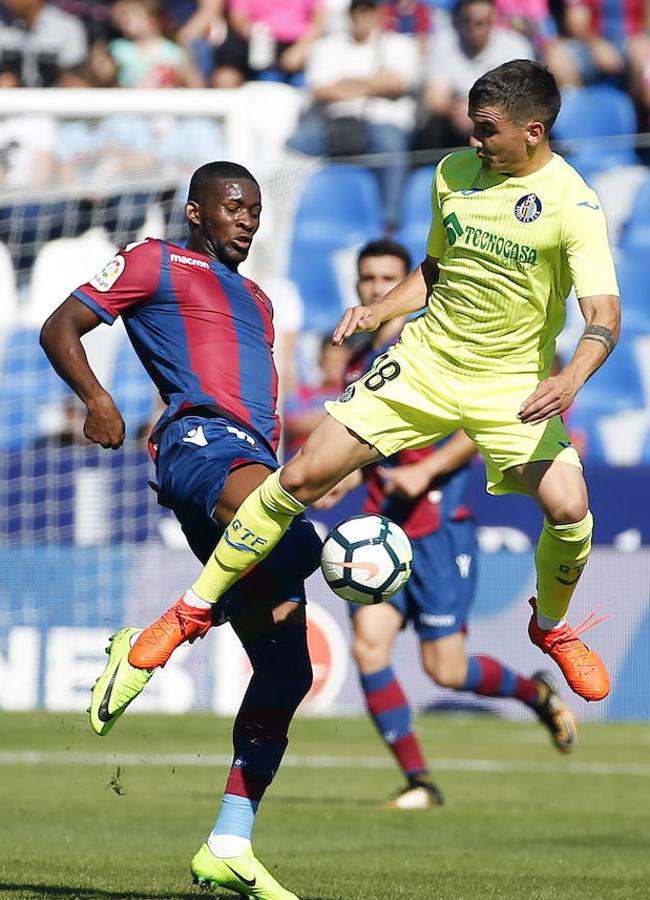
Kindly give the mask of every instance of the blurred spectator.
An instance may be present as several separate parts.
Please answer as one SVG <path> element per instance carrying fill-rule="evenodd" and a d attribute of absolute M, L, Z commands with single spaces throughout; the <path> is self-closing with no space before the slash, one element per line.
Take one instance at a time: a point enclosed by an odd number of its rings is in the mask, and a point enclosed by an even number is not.
<path fill-rule="evenodd" d="M 165 26 L 173 36 L 175 41 L 185 48 L 192 58 L 203 79 L 207 84 L 211 79 L 215 64 L 216 47 L 222 43 L 226 35 L 226 22 L 224 16 L 225 0 L 162 0 L 161 11 Z"/>
<path fill-rule="evenodd" d="M 301 85 L 307 56 L 314 42 L 320 38 L 324 30 L 325 14 L 322 0 L 230 0 L 228 19 L 229 25 L 226 40 L 218 50 L 214 86 L 227 88 L 238 87 L 246 81 L 255 78 L 280 81 Z"/>
<path fill-rule="evenodd" d="M 97 40 L 107 40 L 114 36 L 110 22 L 110 9 L 112 0 L 53 0 L 53 4 L 60 9 L 80 20 L 85 29 L 90 46 Z"/>
<path fill-rule="evenodd" d="M 87 56 L 88 49 L 85 31 L 80 21 L 73 16 L 42 0 L 4 0 L 0 12 L 2 19 L 0 26 L 0 83 L 4 86 L 47 87 L 59 84 L 63 73 L 83 63 Z"/>
<path fill-rule="evenodd" d="M 496 25 L 496 13 L 494 0 L 460 0 L 455 10 L 452 29 L 441 29 L 432 36 L 429 51 L 424 92 L 425 122 L 418 132 L 415 143 L 416 148 L 456 147 L 466 144 L 473 128 L 467 114 L 467 97 L 472 84 L 489 70 L 509 60 L 520 58 L 533 59 L 535 54 L 532 44 L 522 34 Z"/>
<path fill-rule="evenodd" d="M 108 44 L 106 65 L 114 67 L 115 76 L 119 86 L 145 88 L 172 87 L 202 87 L 203 83 L 196 69 L 183 48 L 163 36 L 158 0 L 116 0 L 112 10 L 112 21 L 122 36 L 113 40 Z"/>
<path fill-rule="evenodd" d="M 12 116 L 0 120 L 0 185 L 7 187 L 37 188 L 54 181 L 58 140 L 57 122 L 48 115 L 26 114 L 19 116 Z"/>
<path fill-rule="evenodd" d="M 323 417 L 324 413 L 323 401 L 337 398 L 342 393 L 345 368 L 349 354 L 348 348 L 344 346 L 334 346 L 331 342 L 331 334 L 322 337 L 318 361 L 319 371 L 319 380 L 317 384 L 302 384 L 285 400 L 283 420 L 286 458 L 292 457 Z"/>
<path fill-rule="evenodd" d="M 629 42 L 630 64 L 630 92 L 637 105 L 640 121 L 640 131 L 650 131 L 650 4 L 648 4 L 648 12 L 644 31 L 632 37 Z M 648 152 L 646 148 L 644 159 L 648 159 Z"/>
<path fill-rule="evenodd" d="M 532 43 L 538 60 L 544 63 L 554 74 L 559 84 L 570 83 L 574 66 L 570 50 L 565 40 L 559 36 L 558 26 L 551 13 L 548 0 L 496 0 L 497 24 L 522 34 Z"/>
<path fill-rule="evenodd" d="M 328 36 L 318 41 L 310 55 L 306 71 L 307 85 L 314 101 L 288 143 L 288 147 L 309 155 L 353 156 L 368 153 L 391 153 L 390 161 L 377 169 L 384 207 L 385 228 L 388 232 L 398 226 L 400 203 L 406 168 L 404 154 L 410 143 L 415 117 L 415 101 L 411 95 L 418 78 L 418 56 L 416 44 L 410 36 L 381 31 L 377 0 L 351 0 L 348 32 Z"/>
<path fill-rule="evenodd" d="M 502 27 L 515 31 L 525 36 L 538 49 L 548 41 L 556 37 L 558 33 L 558 29 L 549 9 L 548 0 L 496 0 L 497 24 Z"/>
<path fill-rule="evenodd" d="M 382 24 L 384 30 L 407 34 L 418 37 L 427 37 L 431 29 L 432 11 L 430 5 L 419 0 L 386 0 L 381 4 Z"/>
<path fill-rule="evenodd" d="M 621 82 L 625 74 L 627 60 L 630 49 L 630 41 L 643 32 L 647 13 L 644 0 L 565 0 L 563 26 L 572 65 L 565 79 L 560 78 L 560 86 L 581 86 L 605 80 Z"/>

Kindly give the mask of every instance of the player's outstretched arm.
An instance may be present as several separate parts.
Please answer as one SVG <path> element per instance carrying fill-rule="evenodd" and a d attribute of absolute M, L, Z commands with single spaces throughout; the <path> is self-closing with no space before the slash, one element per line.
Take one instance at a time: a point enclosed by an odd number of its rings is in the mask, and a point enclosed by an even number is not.
<path fill-rule="evenodd" d="M 40 343 L 54 369 L 84 403 L 88 411 L 84 426 L 84 433 L 87 438 L 105 448 L 117 449 L 124 442 L 125 430 L 124 421 L 111 396 L 101 385 L 90 367 L 80 337 L 97 327 L 102 321 L 94 311 L 73 296 L 69 296 L 49 317 L 43 325 L 40 336 Z"/>
<path fill-rule="evenodd" d="M 577 345 L 574 355 L 560 373 L 541 382 L 534 393 L 524 402 L 519 413 L 521 421 L 533 424 L 544 421 L 565 411 L 571 404 L 576 394 L 588 379 L 605 361 L 616 345 L 620 335 L 621 314 L 619 297 L 614 295 L 601 295 L 581 298 L 579 302 L 586 322 L 586 327 Z"/>
<path fill-rule="evenodd" d="M 333 334 L 332 344 L 339 345 L 356 332 L 369 332 L 376 331 L 382 323 L 418 311 L 426 306 L 431 287 L 438 280 L 438 260 L 427 256 L 424 261 L 378 301 L 367 306 L 359 306 L 346 309 Z"/>

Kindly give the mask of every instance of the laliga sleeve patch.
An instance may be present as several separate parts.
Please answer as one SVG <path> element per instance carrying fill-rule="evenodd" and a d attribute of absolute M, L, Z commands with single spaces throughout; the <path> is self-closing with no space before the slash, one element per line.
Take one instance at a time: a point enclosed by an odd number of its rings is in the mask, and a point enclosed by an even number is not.
<path fill-rule="evenodd" d="M 90 285 L 100 292 L 107 292 L 115 283 L 124 271 L 125 265 L 125 260 L 121 255 L 117 255 L 107 263 L 99 273 L 92 278 Z"/>

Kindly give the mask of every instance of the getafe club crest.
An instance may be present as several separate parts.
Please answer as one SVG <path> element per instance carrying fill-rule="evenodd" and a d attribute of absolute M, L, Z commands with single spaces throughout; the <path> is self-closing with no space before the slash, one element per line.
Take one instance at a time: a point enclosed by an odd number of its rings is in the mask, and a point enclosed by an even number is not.
<path fill-rule="evenodd" d="M 343 403 L 348 402 L 354 396 L 355 390 L 354 384 L 350 384 L 341 395 L 338 399 L 338 402 Z"/>
<path fill-rule="evenodd" d="M 531 223 L 538 219 L 542 212 L 542 205 L 541 201 L 536 194 L 532 193 L 520 198 L 516 203 L 514 212 L 517 219 L 524 223 Z"/>

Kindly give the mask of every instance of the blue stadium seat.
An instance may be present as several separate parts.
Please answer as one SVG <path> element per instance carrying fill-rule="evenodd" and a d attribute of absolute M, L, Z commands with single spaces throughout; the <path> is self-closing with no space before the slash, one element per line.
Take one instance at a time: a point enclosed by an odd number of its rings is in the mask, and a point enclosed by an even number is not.
<path fill-rule="evenodd" d="M 623 330 L 625 335 L 632 333 L 650 334 L 650 301 L 648 292 L 650 288 L 650 208 L 647 226 L 647 235 L 649 243 L 643 248 L 635 248 L 618 252 L 616 262 L 617 276 L 621 294 Z"/>
<path fill-rule="evenodd" d="M 620 241 L 620 246 L 626 250 L 638 250 L 647 253 L 650 246 L 650 176 L 641 185 L 637 193 L 628 218 L 622 230 Z"/>
<path fill-rule="evenodd" d="M 414 266 L 423 259 L 426 251 L 426 242 L 431 220 L 431 186 L 436 167 L 428 166 L 415 169 L 409 176 L 405 187 L 401 215 L 401 227 L 395 235 L 395 239 L 406 246 L 411 254 Z"/>
<path fill-rule="evenodd" d="M 608 415 L 626 410 L 643 408 L 645 404 L 644 392 L 634 354 L 633 342 L 624 336 L 603 368 L 596 372 L 579 392 L 575 402 L 575 410 L 595 418 L 601 415 Z"/>
<path fill-rule="evenodd" d="M 305 308 L 305 328 L 325 333 L 336 323 L 342 308 L 341 294 L 333 262 L 333 255 L 337 250 L 358 245 L 378 237 L 382 229 L 382 212 L 377 181 L 373 173 L 361 167 L 340 165 L 327 167 L 313 174 L 306 183 L 296 213 L 288 274 L 298 286 Z"/>
<path fill-rule="evenodd" d="M 575 149 L 562 151 L 566 159 L 586 177 L 615 166 L 638 164 L 639 159 L 631 143 L 596 140 L 604 137 L 636 135 L 637 129 L 637 119 L 633 102 L 627 93 L 609 85 L 597 85 L 578 89 L 570 89 L 563 92 L 562 108 L 552 131 L 552 137 L 557 140 L 575 141 Z"/>
<path fill-rule="evenodd" d="M 17 450 L 33 444 L 40 435 L 40 418 L 45 409 L 60 401 L 68 391 L 62 380 L 54 372 L 39 344 L 39 330 L 30 328 L 18 328 L 9 335 L 4 347 L 0 372 L 0 382 L 2 389 L 0 396 L 0 449 Z"/>
<path fill-rule="evenodd" d="M 377 181 L 372 172 L 362 167 L 342 165 L 331 165 L 320 170 L 311 176 L 304 187 L 296 214 L 294 227 L 296 236 L 303 240 L 323 240 L 341 245 L 346 242 L 357 242 L 367 239 L 368 235 L 376 236 L 382 221 L 382 211 Z"/>
<path fill-rule="evenodd" d="M 126 423 L 127 437 L 134 439 L 137 435 L 138 430 L 151 421 L 156 408 L 157 392 L 126 336 L 120 343 L 114 360 L 110 391 Z"/>

